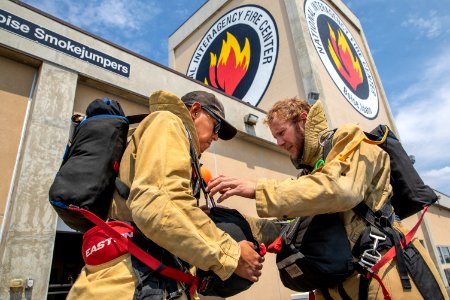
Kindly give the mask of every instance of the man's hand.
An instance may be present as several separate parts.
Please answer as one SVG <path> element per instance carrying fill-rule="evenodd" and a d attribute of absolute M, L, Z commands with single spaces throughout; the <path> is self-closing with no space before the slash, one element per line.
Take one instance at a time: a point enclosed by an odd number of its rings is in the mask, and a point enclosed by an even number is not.
<path fill-rule="evenodd" d="M 235 177 L 220 175 L 210 181 L 206 189 L 213 197 L 216 193 L 220 193 L 221 195 L 217 200 L 218 204 L 219 203 L 232 196 L 235 195 L 241 196 L 247 198 L 254 199 L 255 197 L 256 183 L 254 182 L 245 180 Z"/>
<path fill-rule="evenodd" d="M 241 241 L 239 243 L 241 250 L 241 255 L 238 262 L 238 265 L 234 273 L 241 277 L 249 280 L 253 282 L 257 282 L 262 273 L 261 272 L 263 265 L 261 264 L 265 261 L 264 257 L 260 256 L 255 250 L 256 247 L 251 242 L 247 241 Z"/>

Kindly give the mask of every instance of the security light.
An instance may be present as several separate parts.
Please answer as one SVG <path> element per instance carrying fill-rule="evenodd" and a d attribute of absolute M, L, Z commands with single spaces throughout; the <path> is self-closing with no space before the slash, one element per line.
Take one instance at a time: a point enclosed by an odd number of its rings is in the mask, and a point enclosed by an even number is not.
<path fill-rule="evenodd" d="M 259 118 L 258 116 L 251 113 L 250 113 L 244 116 L 244 123 L 251 126 L 257 125 L 255 124 L 257 123 Z"/>

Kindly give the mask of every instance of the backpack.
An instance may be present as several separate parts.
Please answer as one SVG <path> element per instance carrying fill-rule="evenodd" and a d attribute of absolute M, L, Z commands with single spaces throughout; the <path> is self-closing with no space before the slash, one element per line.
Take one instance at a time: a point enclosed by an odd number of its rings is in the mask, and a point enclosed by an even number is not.
<path fill-rule="evenodd" d="M 49 190 L 49 201 L 62 220 L 71 228 L 84 233 L 95 225 L 78 212 L 67 209 L 71 206 L 85 208 L 104 220 L 106 219 L 116 185 L 116 180 L 119 169 L 120 161 L 127 144 L 127 136 L 130 123 L 136 123 L 142 120 L 146 115 L 139 115 L 126 117 L 119 102 L 106 98 L 93 100 L 86 109 L 86 118 L 79 115 L 73 115 L 71 132 L 62 163 Z"/>
<path fill-rule="evenodd" d="M 282 229 L 282 243 L 280 251 L 276 254 L 276 262 L 282 283 L 287 287 L 293 290 L 303 292 L 311 291 L 315 289 L 324 289 L 329 286 L 332 286 L 344 280 L 353 273 L 353 259 L 350 246 L 346 234 L 344 227 L 338 213 L 336 213 L 296 218 Z"/>
<path fill-rule="evenodd" d="M 415 169 L 411 160 L 398 139 L 388 126 L 384 125 L 379 125 L 369 133 L 364 133 L 370 140 L 378 142 L 383 141 L 377 145 L 389 154 L 391 171 L 390 182 L 393 189 L 393 195 L 390 200 L 391 204 L 394 208 L 395 214 L 402 219 L 406 218 L 420 211 L 426 206 L 434 204 L 439 199 L 430 187 L 424 183 Z M 384 133 L 388 133 L 387 134 L 383 142 Z"/>
<path fill-rule="evenodd" d="M 371 255 L 373 250 L 379 251 L 392 248 L 401 255 L 391 255 L 382 262 L 384 263 L 396 256 L 403 287 L 407 289 L 410 285 L 407 273 L 415 269 L 420 261 L 424 265 L 423 258 L 419 255 L 415 256 L 413 262 L 406 252 L 414 252 L 414 246 L 410 242 L 422 218 L 405 238 L 392 228 L 393 216 L 390 215 L 392 205 L 396 214 L 401 218 L 405 218 L 422 210 L 437 201 L 437 196 L 429 186 L 425 185 L 413 166 L 411 160 L 394 134 L 384 125 L 380 125 L 369 133 L 364 132 L 367 138 L 360 141 L 378 145 L 389 154 L 391 169 L 391 183 L 394 195 L 386 205 L 379 212 L 374 212 L 363 202 L 356 206 L 353 210 L 369 224 L 356 243 L 354 248 L 350 249 L 343 224 L 338 222 L 331 223 L 334 214 L 329 214 L 298 218 L 284 227 L 280 236 L 269 248 L 269 252 L 277 252 L 277 264 L 283 284 L 287 287 L 294 290 L 304 292 L 318 289 L 327 294 L 327 288 L 341 283 L 355 270 L 365 275 L 362 279 L 375 277 L 384 288 L 381 279 L 377 278 L 376 271 L 382 266 L 378 262 L 381 257 Z M 422 287 L 426 285 L 436 287 L 436 283 L 431 280 L 432 276 L 424 267 L 420 267 L 420 274 L 411 274 L 420 291 L 427 290 L 427 287 L 421 289 L 419 282 L 423 282 Z M 323 164 L 331 148 L 332 136 L 336 130 L 332 130 L 325 140 L 320 142 L 323 146 Z M 345 267 L 351 257 L 356 257 L 360 261 L 352 266 Z M 376 249 L 371 249 L 374 245 L 374 236 L 381 239 Z M 356 146 L 343 155 L 344 160 L 356 147 Z M 404 245 L 408 247 L 408 251 L 402 251 L 401 240 Z M 321 226 L 313 226 L 315 219 L 320 221 Z M 361 300 L 365 291 L 360 289 Z M 310 238 L 304 238 L 306 233 Z"/>
<path fill-rule="evenodd" d="M 252 242 L 256 247 L 255 251 L 263 257 L 266 253 L 266 249 L 264 245 L 257 242 L 254 237 L 249 224 L 243 215 L 236 210 L 224 207 L 218 207 L 213 199 L 206 190 L 206 186 L 212 176 L 209 171 L 200 164 L 195 154 L 195 150 L 191 142 L 190 148 L 193 171 L 194 184 L 193 193 L 197 200 L 200 198 L 202 191 L 209 208 L 209 213 L 208 215 L 218 228 L 230 235 L 235 241 L 239 242 L 245 240 Z M 202 280 L 197 291 L 202 295 L 207 296 L 215 296 L 224 298 L 231 297 L 250 288 L 254 283 L 233 273 L 228 279 L 222 280 L 212 271 L 205 271 L 198 268 L 197 274 Z M 199 201 L 196 205 L 199 206 Z"/>
<path fill-rule="evenodd" d="M 238 242 L 245 240 L 250 241 L 257 247 L 256 252 L 261 253 L 260 251 L 258 242 L 254 238 L 250 226 L 246 220 L 237 210 L 224 207 L 219 207 L 215 206 L 210 209 L 209 216 L 218 228 L 229 234 L 232 238 Z M 197 272 L 197 276 L 208 279 L 208 284 L 199 290 L 199 293 L 205 296 L 215 296 L 224 298 L 228 298 L 248 289 L 252 286 L 253 282 L 243 278 L 233 273 L 227 280 L 223 281 L 212 271 L 204 271 L 198 268 Z"/>
<path fill-rule="evenodd" d="M 95 231 L 95 239 L 112 238 L 116 246 L 112 252 L 129 253 L 152 270 L 157 270 L 163 276 L 185 283 L 189 293 L 193 295 L 203 280 L 164 264 L 136 245 L 127 235 L 123 235 L 121 228 L 133 230 L 128 223 L 120 222 L 105 222 L 111 203 L 115 188 L 125 198 L 130 189 L 118 177 L 120 161 L 127 145 L 127 137 L 130 124 L 138 123 L 144 119 L 148 114 L 125 116 L 119 102 L 106 98 L 93 100 L 86 109 L 86 118 L 79 115 L 73 115 L 71 132 L 61 166 L 49 190 L 49 201 L 60 217 L 68 226 L 75 230 L 85 233 L 84 240 Z M 133 237 L 138 235 L 133 233 Z"/>
<path fill-rule="evenodd" d="M 210 271 L 206 272 L 200 271 L 198 276 L 193 276 L 178 269 L 164 264 L 143 249 L 149 250 L 135 241 L 146 238 L 134 228 L 135 232 L 131 240 L 121 234 L 120 228 L 134 229 L 124 222 L 105 222 L 111 203 L 115 188 L 124 199 L 128 198 L 129 188 L 118 178 L 119 164 L 126 147 L 129 124 L 138 123 L 148 115 L 146 114 L 126 117 L 119 103 L 113 100 L 104 98 L 94 100 L 87 108 L 85 118 L 75 115 L 71 118 L 73 125 L 61 166 L 49 190 L 49 201 L 60 217 L 70 228 L 86 233 L 84 239 L 95 232 L 101 239 L 112 238 L 119 247 L 114 249 L 122 253 L 128 252 L 148 269 L 152 270 L 145 273 L 146 279 L 149 272 L 156 270 L 163 276 L 182 282 L 187 285 L 188 290 L 191 295 L 196 291 L 205 295 L 216 295 L 229 297 L 249 288 L 254 283 L 234 274 L 229 279 L 222 281 L 217 275 Z M 250 226 L 242 215 L 235 210 L 216 207 L 211 210 L 210 217 L 222 230 L 230 234 L 232 238 L 238 241 L 245 239 L 257 243 L 252 236 Z M 205 193 L 205 197 L 209 197 L 205 190 L 206 184 L 202 178 L 196 153 L 191 140 L 191 133 L 186 130 L 190 143 L 190 154 L 194 171 L 193 176 L 197 178 L 193 194 L 199 194 L 200 187 Z"/>
<path fill-rule="evenodd" d="M 435 203 L 439 199 L 430 187 L 424 183 L 415 169 L 411 160 L 398 139 L 387 125 L 379 125 L 369 133 L 364 131 L 366 137 L 344 154 L 339 160 L 343 160 L 355 150 L 359 143 L 364 142 L 377 145 L 386 152 L 387 152 L 390 158 L 390 183 L 393 189 L 393 194 L 389 201 L 393 207 L 396 215 L 401 219 L 406 218 L 414 214 Z M 330 131 L 325 141 L 321 141 L 323 148 L 323 164 L 331 148 L 331 143 L 332 137 L 336 129 Z"/>

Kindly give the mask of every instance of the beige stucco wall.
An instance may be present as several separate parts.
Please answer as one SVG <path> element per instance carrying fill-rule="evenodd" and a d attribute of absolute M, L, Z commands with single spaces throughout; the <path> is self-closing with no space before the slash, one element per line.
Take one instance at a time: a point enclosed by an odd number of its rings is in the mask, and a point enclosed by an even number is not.
<path fill-rule="evenodd" d="M 349 29 L 363 53 L 365 59 L 369 65 L 377 87 L 379 110 L 378 114 L 375 118 L 370 120 L 356 111 L 340 92 L 325 68 L 311 41 L 304 13 L 304 1 L 289 0 L 267 1 L 244 1 L 210 1 L 201 8 L 169 38 L 170 66 L 182 73 L 186 74 L 191 59 L 199 43 L 207 31 L 220 17 L 236 7 L 249 4 L 257 4 L 268 10 L 273 17 L 278 28 L 279 40 L 279 50 L 277 63 L 270 84 L 257 107 L 267 111 L 275 101 L 289 97 L 296 96 L 306 98 L 309 92 L 320 92 L 320 98 L 324 103 L 330 127 L 336 127 L 349 122 L 360 124 L 368 132 L 379 124 L 387 124 L 396 130 L 385 94 L 362 29 L 358 20 L 348 8 L 338 0 L 331 0 L 325 1 L 339 16 Z"/>
<path fill-rule="evenodd" d="M 450 210 L 438 205 L 434 205 L 428 209 L 428 211 L 425 216 L 428 226 L 432 228 L 431 231 L 431 237 L 433 241 L 436 246 L 443 246 L 450 247 L 450 241 L 448 231 L 450 227 Z M 412 228 L 417 221 L 419 216 L 415 215 L 408 218 L 404 221 L 405 227 Z M 423 225 L 418 231 L 417 237 L 422 240 L 424 239 Z M 442 266 L 443 269 L 450 268 L 450 264 L 445 262 Z M 439 259 L 439 255 L 440 254 L 436 253 L 437 259 Z"/>
<path fill-rule="evenodd" d="M 377 87 L 379 110 L 377 117 L 371 120 L 357 112 L 345 98 L 336 86 L 320 59 L 315 49 L 309 52 L 311 60 L 320 77 L 322 89 L 322 99 L 325 105 L 328 115 L 329 121 L 332 127 L 336 127 L 349 122 L 358 124 L 364 129 L 369 131 L 379 124 L 388 124 L 391 128 L 395 128 L 387 100 L 385 96 L 381 81 L 379 79 L 376 68 L 371 55 L 370 50 L 364 36 L 363 30 L 359 22 L 348 9 L 339 1 L 331 1 L 326 1 L 330 7 L 334 9 L 349 30 L 359 46 L 362 52 L 364 57 L 369 65 Z M 310 47 L 310 37 L 308 32 L 304 13 L 302 11 L 300 19 L 302 24 L 303 30 L 307 33 L 307 37 Z M 343 9 L 346 14 L 342 14 Z"/>
<path fill-rule="evenodd" d="M 2 179 L 0 182 L 0 224 L 2 223 L 9 193 L 15 165 L 20 143 L 31 91 L 33 80 L 37 70 L 34 68 L 11 60 L 0 56 L 0 126 L 2 129 L 0 132 L 0 140 L 3 141 L 0 146 L 0 170 L 2 170 Z"/>
<path fill-rule="evenodd" d="M 27 124 L 21 138 L 24 142 L 22 151 L 12 150 L 11 160 L 20 159 L 15 169 L 17 179 L 11 190 L 5 186 L 2 193 L 11 193 L 11 203 L 2 223 L 0 250 L 0 299 L 9 297 L 11 279 L 32 277 L 34 281 L 33 298 L 44 299 L 46 295 L 56 227 L 56 215 L 48 203 L 48 188 L 60 163 L 69 129 L 69 117 L 74 112 L 82 112 L 91 100 L 101 97 L 110 97 L 121 102 L 127 114 L 145 113 L 149 93 L 159 89 L 169 90 L 180 96 L 188 91 L 200 89 L 213 92 L 222 100 L 231 123 L 239 130 L 238 136 L 230 142 L 218 142 L 202 156 L 202 162 L 215 174 L 237 175 L 249 179 L 264 177 L 283 179 L 296 174 L 286 155 L 278 150 L 274 144 L 270 132 L 261 121 L 265 115 L 263 111 L 209 89 L 173 71 L 107 43 L 69 26 L 58 22 L 11 1 L 0 1 L 0 7 L 7 11 L 127 62 L 132 66 L 130 78 L 120 76 L 0 29 L 0 49 L 10 49 L 0 53 L 0 66 L 11 65 L 11 79 L 16 75 L 15 84 L 8 84 L 9 77 L 0 77 L 0 94 L 7 90 L 3 87 L 23 86 L 25 92 L 36 71 L 37 77 L 35 91 L 29 100 L 27 92 L 16 93 L 21 103 L 19 113 L 12 120 L 17 126 L 11 136 L 0 136 L 1 140 L 9 140 L 13 137 L 17 146 L 17 132 L 21 132 L 21 124 Z M 234 299 L 288 299 L 292 292 L 284 288 L 279 281 L 273 255 L 269 255 L 260 282 Z M 293 50 L 297 51 L 295 44 L 290 42 L 285 32 L 285 43 L 290 48 L 282 50 L 287 61 L 281 65 L 279 57 L 276 73 L 279 81 L 269 92 L 278 97 L 285 92 L 300 91 L 305 81 L 295 69 L 292 56 Z M 293 19 L 290 15 L 287 22 L 282 1 L 263 1 L 264 5 L 270 6 L 280 31 L 280 22 L 287 27 Z M 237 208 L 247 214 L 256 215 L 253 201 L 240 198 L 229 199 L 227 204 Z M 243 124 L 243 116 L 250 112 L 259 116 L 260 120 L 253 129 Z M 31 102 L 29 116 L 24 118 L 24 107 L 27 100 Z M 429 217 L 430 227 L 435 228 L 441 220 Z M 283 82 L 295 77 L 297 82 L 289 86 Z M 214 1 L 219 7 L 229 1 Z M 231 1 L 235 5 L 248 3 Z M 29 63 L 28 58 L 33 58 L 34 63 Z M 1 110 L 0 117 L 6 115 Z M 448 214 L 441 214 L 447 219 Z M 447 240 L 442 236 L 443 243 Z"/>
<path fill-rule="evenodd" d="M 197 28 L 194 29 L 187 39 L 175 46 L 173 50 L 174 60 L 170 67 L 186 75 L 188 67 L 194 52 L 204 35 L 213 24 L 223 15 L 237 7 L 245 5 L 258 5 L 268 10 L 274 19 L 278 29 L 279 45 L 279 51 L 276 66 L 270 84 L 258 106 L 260 108 L 267 111 L 274 102 L 283 98 L 292 97 L 298 95 L 304 97 L 306 96 L 302 85 L 301 75 L 296 66 L 294 45 L 290 36 L 290 31 L 288 19 L 283 1 L 278 0 L 274 1 L 265 0 L 263 1 L 222 1 L 227 3 L 222 6 L 209 18 Z M 205 6 L 199 9 L 192 18 L 200 18 L 205 16 L 208 7 Z M 210 1 L 214 3 L 219 1 Z"/>

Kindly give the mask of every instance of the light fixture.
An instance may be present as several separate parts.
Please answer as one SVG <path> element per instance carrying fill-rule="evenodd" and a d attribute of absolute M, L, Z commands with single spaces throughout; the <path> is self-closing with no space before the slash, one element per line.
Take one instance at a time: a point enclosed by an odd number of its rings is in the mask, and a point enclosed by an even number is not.
<path fill-rule="evenodd" d="M 308 101 L 310 104 L 314 104 L 319 98 L 320 94 L 317 92 L 309 92 L 308 95 Z"/>
<path fill-rule="evenodd" d="M 251 113 L 250 113 L 244 116 L 244 123 L 248 125 L 253 126 L 257 124 L 259 118 L 258 116 Z"/>

